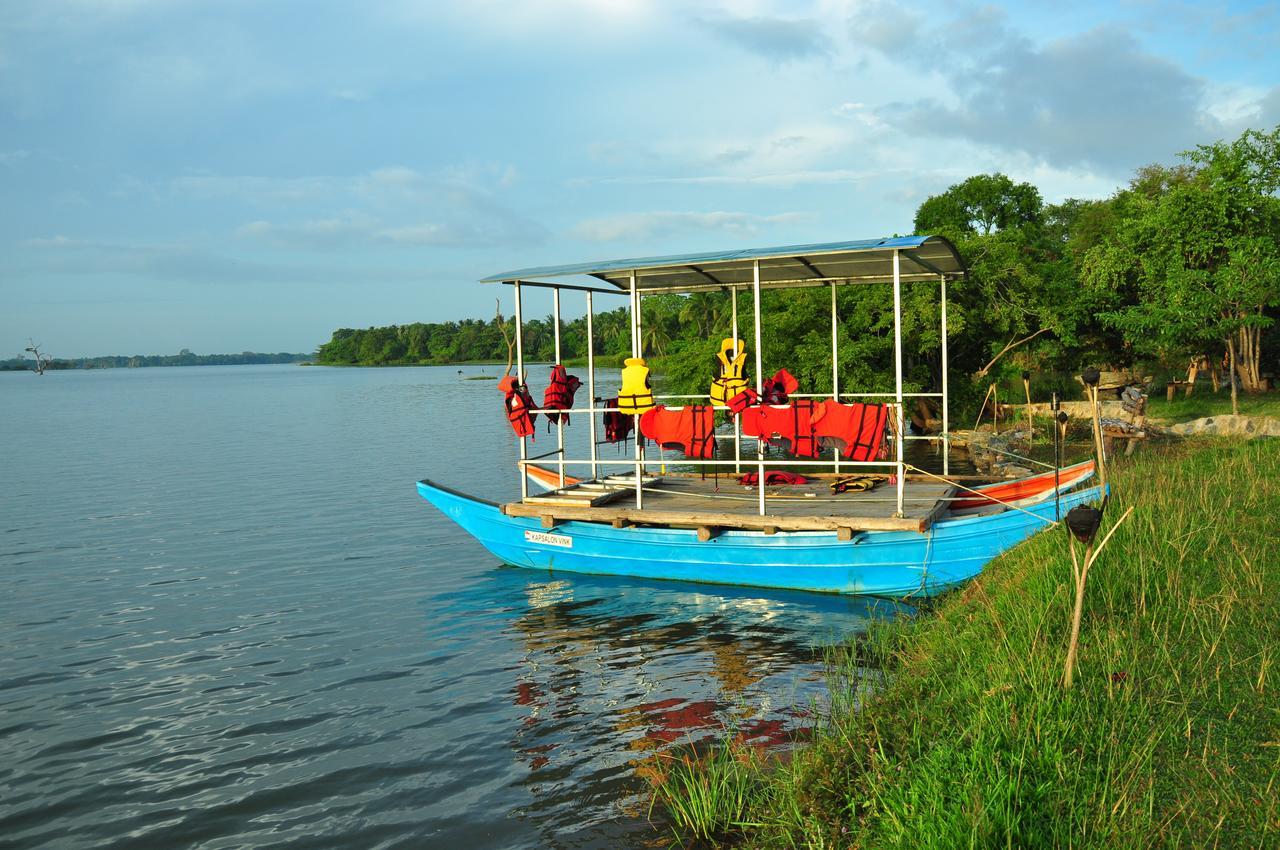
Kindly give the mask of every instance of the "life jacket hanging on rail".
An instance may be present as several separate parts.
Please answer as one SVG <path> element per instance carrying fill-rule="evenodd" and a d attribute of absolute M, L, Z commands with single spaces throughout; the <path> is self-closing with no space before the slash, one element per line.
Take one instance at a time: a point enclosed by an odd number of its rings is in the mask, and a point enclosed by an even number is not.
<path fill-rule="evenodd" d="M 654 407 L 653 393 L 649 380 L 649 370 L 643 358 L 629 358 L 624 361 L 624 367 L 621 374 L 622 385 L 618 397 L 618 408 L 622 414 L 642 414 Z"/>
<path fill-rule="evenodd" d="M 504 409 L 511 426 L 518 437 L 534 436 L 535 431 L 533 423 L 536 416 L 534 402 L 526 387 L 516 377 L 508 375 L 503 377 L 498 384 L 498 389 L 504 393 Z"/>
<path fill-rule="evenodd" d="M 887 425 L 889 421 L 889 406 L 884 404 L 842 403 L 829 399 L 822 402 L 815 411 L 814 433 L 823 445 L 838 448 L 847 460 L 858 461 L 873 461 L 881 458 L 885 454 Z"/>
<path fill-rule="evenodd" d="M 726 338 L 721 341 L 721 347 L 716 356 L 719 363 L 720 373 L 712 382 L 709 393 L 712 404 L 718 406 L 727 406 L 728 401 L 748 387 L 744 375 L 744 370 L 746 359 L 745 345 L 741 339 Z"/>
<path fill-rule="evenodd" d="M 746 408 L 741 415 L 741 427 L 744 435 L 774 442 L 785 442 L 788 451 L 795 456 L 805 458 L 816 458 L 820 452 L 814 424 L 815 415 L 821 417 L 823 410 L 810 399 L 800 399 L 787 406 L 758 405 Z"/>
<path fill-rule="evenodd" d="M 616 397 L 604 401 L 606 409 L 603 418 L 606 440 L 610 443 L 617 443 L 626 440 L 633 429 L 634 423 L 634 417 L 622 413 L 615 409 L 619 403 Z"/>
<path fill-rule="evenodd" d="M 544 394 L 543 409 L 547 411 L 556 410 L 567 410 L 572 408 L 575 393 L 581 385 L 580 379 L 575 376 L 568 375 L 563 365 L 555 364 L 551 369 L 550 382 Z M 570 417 L 568 413 L 563 414 L 551 412 L 546 412 L 549 431 L 551 424 L 557 423 L 562 416 L 566 425 L 570 424 Z"/>
<path fill-rule="evenodd" d="M 715 410 L 707 405 L 694 405 L 671 409 L 658 405 L 645 413 L 640 419 L 640 430 L 643 435 L 662 446 L 681 449 L 687 457 L 703 459 L 715 457 Z"/>
<path fill-rule="evenodd" d="M 797 390 L 799 386 L 797 379 L 787 370 L 783 368 L 778 370 L 773 377 L 767 380 L 762 386 L 763 394 L 763 403 L 770 405 L 783 405 L 789 403 L 789 395 Z"/>

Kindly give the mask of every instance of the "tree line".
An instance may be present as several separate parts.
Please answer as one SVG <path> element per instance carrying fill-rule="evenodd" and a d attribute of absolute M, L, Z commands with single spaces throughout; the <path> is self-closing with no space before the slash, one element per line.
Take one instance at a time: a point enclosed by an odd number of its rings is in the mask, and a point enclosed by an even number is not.
<path fill-rule="evenodd" d="M 953 398 L 979 391 L 973 379 L 1013 381 L 1023 369 L 1042 376 L 1040 389 L 1074 390 L 1070 377 L 1085 363 L 1125 367 L 1137 365 L 1173 373 L 1201 354 L 1224 362 L 1240 388 L 1251 393 L 1266 388 L 1268 374 L 1279 371 L 1280 336 L 1274 322 L 1280 291 L 1280 126 L 1269 132 L 1249 130 L 1233 141 L 1198 146 L 1173 165 L 1146 165 L 1110 198 L 1046 204 L 1037 187 L 999 174 L 976 175 L 921 203 L 914 219 L 914 233 L 946 236 L 956 245 L 970 274 L 948 285 L 949 358 Z M 336 331 L 317 353 L 320 363 L 364 365 L 427 364 L 506 359 L 502 324 L 512 333 L 513 321 L 499 318 Z M 664 379 L 664 392 L 697 392 L 712 374 L 718 339 L 729 334 L 731 306 L 727 292 L 644 297 L 642 347 Z M 830 293 L 824 289 L 766 291 L 763 296 L 764 372 L 786 366 L 808 391 L 821 392 L 831 387 Z M 842 286 L 838 291 L 841 388 L 874 391 L 891 389 L 893 372 L 892 300 L 884 286 Z M 938 284 L 904 285 L 903 316 L 904 367 L 911 390 L 937 389 L 942 381 Z M 595 315 L 596 354 L 614 363 L 629 352 L 629 322 L 625 308 Z M 523 342 L 527 361 L 549 361 L 554 355 L 552 318 L 525 322 Z M 562 349 L 567 359 L 585 356 L 585 319 L 562 322 Z M 740 335 L 752 346 L 750 293 L 739 293 Z"/>
<path fill-rule="evenodd" d="M 267 353 L 245 352 L 237 354 L 196 355 L 185 349 L 175 355 L 157 355 L 105 356 L 78 358 L 48 358 L 44 363 L 43 370 L 161 367 L 174 366 L 229 365 L 288 363 L 303 362 L 314 358 L 314 354 L 298 353 Z M 17 357 L 0 361 L 0 371 L 37 371 L 37 361 L 29 358 Z"/>

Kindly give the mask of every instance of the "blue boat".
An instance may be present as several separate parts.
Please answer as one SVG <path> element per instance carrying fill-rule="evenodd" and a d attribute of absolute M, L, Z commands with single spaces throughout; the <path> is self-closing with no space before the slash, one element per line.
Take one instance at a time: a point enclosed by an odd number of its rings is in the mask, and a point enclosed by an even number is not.
<path fill-rule="evenodd" d="M 952 243 L 935 235 L 883 239 L 610 261 L 528 269 L 491 276 L 483 281 L 511 285 L 515 301 L 514 377 L 504 378 L 505 410 L 518 434 L 520 499 L 503 505 L 473 497 L 431 480 L 418 481 L 419 493 L 507 565 L 542 570 L 898 598 L 933 596 L 967 582 L 995 557 L 1057 521 L 1075 505 L 1100 500 L 1104 487 L 1071 491 L 1087 477 L 1080 466 L 980 491 L 949 478 L 950 442 L 947 376 L 947 282 L 966 273 Z M 634 413 L 597 398 L 592 322 L 594 295 L 627 296 L 631 317 L 631 361 L 643 365 L 642 298 L 654 295 L 721 291 L 732 302 L 730 336 L 720 344 L 726 350 L 744 352 L 739 335 L 737 294 L 751 292 L 755 340 L 761 340 L 761 290 L 807 286 L 831 287 L 832 387 L 827 393 L 794 393 L 782 404 L 754 401 L 726 427 L 713 425 L 727 403 L 657 393 L 645 383 L 638 397 L 652 405 L 698 405 L 666 422 L 698 421 L 699 449 L 677 438 L 688 458 L 652 457 L 639 439 L 630 458 L 600 455 L 596 419 L 602 414 Z M 569 458 L 565 448 L 565 416 L 556 417 L 556 449 L 529 456 L 529 424 L 517 415 L 534 407 L 525 385 L 521 291 L 529 287 L 552 289 L 556 363 L 560 363 L 561 290 L 586 294 L 587 404 L 558 405 L 550 412 L 584 414 L 589 432 L 589 457 Z M 896 377 L 892 393 L 848 392 L 839 387 L 837 287 L 870 284 L 892 285 Z M 901 305 L 903 285 L 937 286 L 940 308 L 941 392 L 911 392 L 904 390 L 901 351 Z M 904 406 L 920 397 L 940 399 L 941 432 L 918 436 L 908 433 Z M 780 462 L 804 473 L 808 480 L 775 487 L 765 466 L 780 439 L 794 455 Z M 905 446 L 909 440 L 930 440 L 940 448 L 941 474 L 908 464 Z M 833 421 L 853 423 L 841 434 L 818 433 L 818 416 L 790 419 L 821 404 Z M 757 423 L 781 418 L 812 431 L 808 445 Z M 721 476 L 746 470 L 766 486 L 721 484 Z M 754 392 L 763 397 L 762 354 L 755 346 Z M 528 477 L 536 472 L 535 481 L 551 492 L 531 495 Z M 738 362 L 737 386 L 747 386 Z M 648 433 L 662 447 L 672 443 Z M 646 425 L 636 414 L 636 433 Z M 753 458 L 742 451 L 754 443 Z"/>
<path fill-rule="evenodd" d="M 617 529 L 606 523 L 569 521 L 546 530 L 536 518 L 507 516 L 499 504 L 469 496 L 425 479 L 417 483 L 419 494 L 479 541 L 496 558 L 513 566 L 560 572 L 611 575 L 900 598 L 932 596 L 954 588 L 977 575 L 990 560 L 1049 525 L 1075 505 L 1101 499 L 1101 486 L 1073 492 L 1026 509 L 940 520 L 924 532 L 867 530 L 843 542 L 834 531 L 775 532 L 727 530 L 708 541 L 699 540 L 697 529 L 635 526 Z"/>

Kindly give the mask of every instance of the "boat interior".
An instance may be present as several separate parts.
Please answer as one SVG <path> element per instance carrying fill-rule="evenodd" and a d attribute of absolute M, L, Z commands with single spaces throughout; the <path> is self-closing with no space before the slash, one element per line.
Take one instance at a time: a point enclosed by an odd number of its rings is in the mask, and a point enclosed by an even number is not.
<path fill-rule="evenodd" d="M 769 514 L 758 514 L 759 494 L 756 487 L 739 484 L 737 474 L 704 475 L 694 473 L 645 476 L 642 483 L 642 505 L 638 504 L 635 475 L 619 475 L 575 483 L 503 506 L 508 516 L 540 517 L 546 527 L 569 520 L 716 529 L 733 528 L 766 531 L 834 530 L 847 532 L 876 530 L 925 531 L 943 513 L 957 489 L 952 483 L 934 479 L 906 480 L 900 516 L 896 488 L 888 483 L 886 476 L 867 477 L 878 482 L 874 489 L 834 492 L 831 485 L 844 477 L 831 475 L 809 477 L 805 483 L 765 486 Z"/>

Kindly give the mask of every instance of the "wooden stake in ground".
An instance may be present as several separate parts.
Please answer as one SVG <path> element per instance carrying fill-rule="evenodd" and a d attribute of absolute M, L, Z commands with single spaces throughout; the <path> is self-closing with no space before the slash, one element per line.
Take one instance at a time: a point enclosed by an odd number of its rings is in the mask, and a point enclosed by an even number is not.
<path fill-rule="evenodd" d="M 1097 387 L 1100 377 L 1100 371 L 1094 367 L 1089 367 L 1083 371 L 1081 377 L 1084 383 L 1092 405 L 1092 422 L 1099 477 L 1099 483 L 1102 485 L 1105 497 L 1107 481 L 1105 461 L 1106 461 L 1100 418 L 1100 406 Z"/>
<path fill-rule="evenodd" d="M 993 433 L 999 435 L 999 430 L 998 420 L 999 414 L 998 389 L 997 384 L 993 382 L 991 387 L 993 398 Z"/>
<path fill-rule="evenodd" d="M 977 430 L 981 422 L 982 416 L 986 409 L 987 402 L 991 397 L 992 392 L 995 388 L 995 384 L 992 384 L 985 395 L 982 403 L 980 406 L 973 430 Z"/>
<path fill-rule="evenodd" d="M 1091 506 L 1081 505 L 1068 512 L 1066 522 L 1071 535 L 1068 540 L 1075 584 L 1075 599 L 1070 637 L 1063 678 L 1063 689 L 1070 689 L 1073 685 L 1084 596 L 1088 573 L 1112 535 L 1132 512 L 1133 508 L 1129 508 L 1111 528 L 1095 549 L 1093 541 L 1101 522 L 1102 513 Z M 1076 539 L 1085 545 L 1083 563 L 1077 558 L 1075 547 Z"/>
<path fill-rule="evenodd" d="M 1029 448 L 1033 442 L 1034 434 L 1032 415 L 1032 404 L 1029 389 L 1029 383 L 1030 373 L 1027 371 L 1022 371 L 1022 377 L 1026 399 L 1026 414 L 1028 426 L 1028 435 L 1027 442 Z"/>

